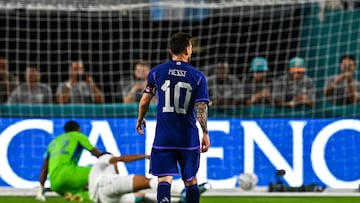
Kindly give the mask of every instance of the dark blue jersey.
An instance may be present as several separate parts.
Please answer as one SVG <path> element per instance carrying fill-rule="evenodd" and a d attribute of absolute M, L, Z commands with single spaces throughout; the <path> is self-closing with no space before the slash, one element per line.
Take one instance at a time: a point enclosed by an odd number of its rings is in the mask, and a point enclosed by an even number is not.
<path fill-rule="evenodd" d="M 196 118 L 195 103 L 202 101 L 208 103 L 209 99 L 206 79 L 203 74 L 189 63 L 176 61 L 169 61 L 153 68 L 148 75 L 148 83 L 145 92 L 155 94 L 156 91 L 158 97 L 157 112 L 157 122 L 154 142 L 152 147 L 159 149 L 196 149 L 200 147 L 199 134 L 196 124 Z"/>

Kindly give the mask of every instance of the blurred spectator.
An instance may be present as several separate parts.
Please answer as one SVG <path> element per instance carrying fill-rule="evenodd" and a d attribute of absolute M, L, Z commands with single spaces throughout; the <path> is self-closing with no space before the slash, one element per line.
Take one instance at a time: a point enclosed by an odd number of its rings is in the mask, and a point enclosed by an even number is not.
<path fill-rule="evenodd" d="M 359 9 L 360 7 L 360 1 L 358 0 L 319 0 L 318 5 L 318 17 L 321 23 L 322 22 L 325 20 L 327 10 L 338 9 L 345 9 L 350 10 Z"/>
<path fill-rule="evenodd" d="M 272 104 L 271 91 L 271 87 L 266 74 L 269 70 L 266 59 L 262 57 L 256 57 L 252 60 L 250 69 L 251 75 L 250 77 L 245 77 L 241 84 L 242 86 L 241 91 L 242 95 L 242 99 L 245 105 L 262 104 Z"/>
<path fill-rule="evenodd" d="M 7 59 L 3 56 L 0 55 L 0 104 L 8 102 L 7 101 L 9 96 L 14 89 L 19 85 L 19 81 L 17 77 L 9 72 L 8 67 L 8 63 Z"/>
<path fill-rule="evenodd" d="M 275 104 L 281 106 L 290 107 L 301 106 L 303 105 L 308 106 L 312 106 L 315 102 L 315 91 L 312 78 L 305 75 L 306 70 L 305 63 L 303 59 L 299 57 L 295 57 L 290 60 L 289 65 L 289 69 L 288 73 L 276 79 L 274 82 L 273 92 L 272 93 Z"/>
<path fill-rule="evenodd" d="M 324 94 L 333 104 L 342 105 L 351 104 L 359 102 L 360 98 L 360 82 L 355 79 L 356 61 L 355 57 L 351 55 L 345 55 L 341 57 L 340 62 L 341 73 L 337 75 L 332 76 L 326 80 L 324 87 Z"/>
<path fill-rule="evenodd" d="M 78 103 L 76 104 L 83 103 L 98 103 L 96 104 L 104 103 L 104 97 L 103 93 L 96 84 L 93 78 L 89 74 L 85 72 L 84 67 L 82 61 L 73 61 L 69 67 L 69 79 L 59 84 L 57 88 L 56 95 L 56 102 L 59 104 Z"/>
<path fill-rule="evenodd" d="M 52 103 L 52 92 L 50 86 L 46 84 L 40 82 L 41 75 L 37 67 L 33 66 L 28 66 L 25 71 L 25 82 L 20 84 L 18 87 L 16 87 L 9 97 L 7 103 L 10 104 L 48 104 Z"/>
<path fill-rule="evenodd" d="M 146 86 L 148 73 L 150 72 L 150 65 L 147 61 L 139 60 L 134 62 L 133 69 L 131 70 L 133 74 L 132 76 L 127 79 L 123 80 L 120 80 L 118 84 L 116 96 L 116 101 L 126 103 L 138 103 L 140 100 L 142 96 L 144 90 Z M 156 99 L 153 99 L 152 102 L 156 102 Z"/>
<path fill-rule="evenodd" d="M 224 62 L 219 62 L 216 67 L 215 67 L 214 74 L 207 78 L 208 82 L 208 86 L 209 96 L 211 101 L 211 105 L 218 107 L 230 107 L 241 103 L 241 94 L 240 96 L 241 89 L 240 80 L 236 76 L 229 73 L 229 67 L 228 63 Z"/>
<path fill-rule="evenodd" d="M 360 1 L 358 0 L 341 0 L 341 2 L 343 5 L 345 9 L 353 10 L 354 9 L 358 9 L 360 6 Z"/>

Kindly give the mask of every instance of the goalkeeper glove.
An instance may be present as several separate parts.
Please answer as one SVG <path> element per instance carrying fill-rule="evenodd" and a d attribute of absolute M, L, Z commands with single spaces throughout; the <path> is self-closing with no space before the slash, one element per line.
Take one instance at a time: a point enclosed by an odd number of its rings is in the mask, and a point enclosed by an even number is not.
<path fill-rule="evenodd" d="M 42 201 L 46 201 L 44 186 L 43 185 L 39 185 L 41 186 L 39 187 L 36 195 L 36 200 Z"/>

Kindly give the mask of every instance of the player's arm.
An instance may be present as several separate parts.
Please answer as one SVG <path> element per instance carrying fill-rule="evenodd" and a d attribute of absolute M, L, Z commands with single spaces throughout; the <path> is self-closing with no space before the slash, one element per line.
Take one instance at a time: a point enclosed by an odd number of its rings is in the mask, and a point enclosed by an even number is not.
<path fill-rule="evenodd" d="M 79 141 L 82 146 L 83 147 L 90 152 L 90 153 L 98 158 L 99 157 L 102 155 L 102 152 L 96 148 L 96 147 L 91 144 L 87 136 L 79 132 L 79 133 L 74 134 L 73 136 L 76 136 L 78 141 Z"/>
<path fill-rule="evenodd" d="M 48 170 L 48 160 L 46 157 L 43 162 L 42 168 L 40 174 L 39 181 L 41 186 L 44 186 L 45 182 L 47 178 Z"/>
<path fill-rule="evenodd" d="M 199 122 L 203 132 L 203 136 L 201 146 L 201 152 L 207 152 L 210 146 L 210 141 L 208 133 L 207 123 L 208 117 L 208 104 L 205 102 L 197 102 L 196 105 L 196 112 L 197 118 Z"/>
<path fill-rule="evenodd" d="M 139 134 L 144 134 L 144 130 L 142 127 L 142 126 L 146 127 L 146 123 L 144 118 L 148 110 L 150 104 L 153 97 L 153 94 L 144 92 L 139 103 L 139 110 L 138 117 L 136 125 L 136 129 Z"/>
<path fill-rule="evenodd" d="M 38 191 L 36 195 L 36 199 L 42 201 L 46 201 L 45 192 L 44 188 L 45 182 L 47 178 L 48 172 L 48 158 L 45 158 L 43 162 L 42 168 L 40 174 L 39 181 L 40 185 Z"/>
<path fill-rule="evenodd" d="M 118 162 L 130 162 L 139 160 L 144 159 L 149 159 L 150 157 L 149 155 L 143 154 L 133 154 L 129 155 L 125 155 L 113 157 L 110 159 L 110 163 L 114 164 Z"/>
<path fill-rule="evenodd" d="M 91 154 L 97 157 L 98 159 L 103 153 L 101 151 L 96 148 L 92 148 L 94 149 L 90 150 Z"/>

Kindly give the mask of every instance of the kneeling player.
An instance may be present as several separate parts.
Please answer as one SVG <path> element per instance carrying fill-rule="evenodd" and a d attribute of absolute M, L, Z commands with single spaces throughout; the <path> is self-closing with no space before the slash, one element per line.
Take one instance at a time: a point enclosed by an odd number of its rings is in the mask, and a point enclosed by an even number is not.
<path fill-rule="evenodd" d="M 122 176 L 118 174 L 117 166 L 117 162 L 121 161 L 124 162 L 130 162 L 142 159 L 149 158 L 149 155 L 125 155 L 117 157 L 107 153 L 99 157 L 98 161 L 95 163 L 90 172 L 89 179 L 89 194 L 92 201 L 99 203 L 129 203 L 149 201 L 152 202 L 156 201 L 146 197 L 145 193 L 133 193 L 140 190 L 149 188 L 156 189 L 158 184 L 156 179 L 150 179 L 142 175 L 132 175 Z M 173 194 L 180 195 L 182 191 L 183 187 L 177 185 L 173 185 L 172 190 Z"/>

